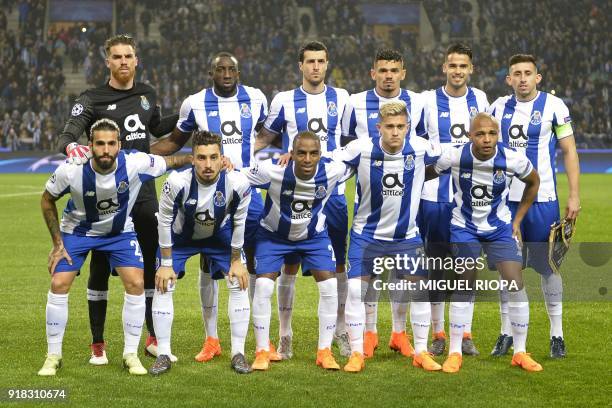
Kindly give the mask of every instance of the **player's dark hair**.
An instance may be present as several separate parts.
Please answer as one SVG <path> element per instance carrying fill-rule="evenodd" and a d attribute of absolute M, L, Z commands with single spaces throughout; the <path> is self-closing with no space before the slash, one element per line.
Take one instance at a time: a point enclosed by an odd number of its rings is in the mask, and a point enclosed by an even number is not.
<path fill-rule="evenodd" d="M 301 140 L 312 140 L 316 141 L 319 146 L 319 150 L 320 148 L 320 140 L 318 136 L 313 132 L 309 131 L 303 131 L 299 133 L 298 133 L 293 140 L 292 147 L 293 150 L 295 150 L 298 142 Z"/>
<path fill-rule="evenodd" d="M 447 56 L 454 53 L 456 54 L 460 54 L 467 55 L 471 61 L 473 57 L 473 53 L 471 47 L 466 44 L 462 43 L 454 43 L 449 46 L 446 51 Z"/>
<path fill-rule="evenodd" d="M 105 43 L 105 52 L 108 57 L 110 53 L 110 48 L 118 44 L 129 45 L 134 49 L 134 53 L 136 53 L 136 43 L 133 37 L 127 34 L 121 34 L 108 38 Z"/>
<path fill-rule="evenodd" d="M 91 127 L 90 130 L 89 140 L 93 142 L 94 132 L 99 131 L 113 131 L 116 133 L 118 140 L 120 133 L 120 129 L 116 122 L 112 120 L 107 118 L 97 120 Z"/>
<path fill-rule="evenodd" d="M 398 51 L 394 49 L 385 48 L 383 49 L 379 49 L 376 53 L 373 61 L 373 65 L 375 65 L 377 61 L 383 60 L 386 61 L 395 61 L 403 63 L 403 58 L 402 54 Z"/>
<path fill-rule="evenodd" d="M 326 46 L 322 42 L 316 41 L 312 41 L 303 45 L 299 50 L 299 62 L 304 62 L 304 55 L 306 51 L 325 51 L 326 59 L 328 59 L 328 50 Z"/>
<path fill-rule="evenodd" d="M 532 63 L 536 68 L 537 70 L 537 64 L 536 59 L 533 55 L 529 54 L 516 54 L 512 56 L 511 56 L 509 60 L 509 67 L 518 63 L 529 62 L 527 63 Z"/>
<path fill-rule="evenodd" d="M 214 71 L 215 67 L 216 61 L 221 58 L 227 58 L 231 59 L 235 63 L 236 69 L 240 69 L 238 67 L 238 61 L 236 57 L 231 53 L 230 52 L 222 51 L 212 56 L 210 63 L 211 71 Z"/>
<path fill-rule="evenodd" d="M 214 144 L 218 145 L 220 151 L 222 151 L 222 141 L 221 136 L 212 133 L 208 131 L 194 131 L 192 137 L 192 146 L 195 151 L 196 146 L 206 145 L 210 145 Z"/>

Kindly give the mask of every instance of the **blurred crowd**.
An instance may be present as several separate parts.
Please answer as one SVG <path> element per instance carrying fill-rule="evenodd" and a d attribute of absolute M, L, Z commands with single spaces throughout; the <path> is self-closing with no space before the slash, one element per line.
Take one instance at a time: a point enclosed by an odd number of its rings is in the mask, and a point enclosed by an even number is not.
<path fill-rule="evenodd" d="M 432 49 L 418 46 L 418 32 L 392 28 L 385 39 L 363 21 L 359 2 L 348 0 L 212 0 L 205 3 L 190 0 L 139 0 L 116 3 L 116 32 L 138 33 L 139 79 L 156 87 L 164 113 L 176 112 L 185 97 L 209 85 L 209 57 L 219 51 L 228 50 L 239 58 L 242 83 L 261 88 L 270 100 L 279 91 L 293 88 L 301 82 L 296 60 L 299 45 L 307 39 L 321 39 L 330 49 L 329 83 L 355 93 L 373 86 L 369 73 L 375 49 L 384 46 L 402 49 L 408 72 L 404 85 L 415 92 L 438 87 L 446 81 L 441 68 L 447 43 L 460 39 L 473 44 L 475 69 L 471 84 L 486 91 L 491 101 L 512 91 L 505 84 L 508 57 L 521 52 L 536 54 L 543 78 L 540 88 L 561 97 L 570 108 L 579 147 L 612 148 L 612 137 L 608 95 L 612 65 L 609 34 L 610 4 L 604 0 L 579 0 L 491 2 L 478 0 L 479 14 L 469 1 L 433 0 L 422 3 L 433 28 L 436 46 Z M 84 24 L 43 34 L 46 0 L 3 0 L 0 15 L 0 92 L 1 146 L 10 149 L 49 149 L 51 140 L 66 117 L 73 96 L 64 92 L 64 72 L 83 70 L 89 87 L 104 83 L 107 73 L 104 61 L 103 41 L 110 34 L 110 26 L 102 24 Z M 16 9 L 19 13 L 19 28 L 16 33 L 7 29 L 6 15 Z M 154 24 L 159 36 L 149 35 Z"/>

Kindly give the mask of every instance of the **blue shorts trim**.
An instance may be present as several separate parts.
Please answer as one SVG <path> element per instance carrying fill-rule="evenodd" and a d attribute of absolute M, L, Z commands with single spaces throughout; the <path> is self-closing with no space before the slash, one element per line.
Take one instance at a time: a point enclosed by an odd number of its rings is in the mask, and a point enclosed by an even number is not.
<path fill-rule="evenodd" d="M 60 272 L 79 271 L 81 268 L 90 250 L 95 250 L 103 253 L 108 257 L 110 266 L 113 269 L 119 267 L 132 267 L 144 269 L 142 252 L 135 232 L 125 232 L 117 235 L 100 237 L 94 236 L 82 236 L 61 232 L 64 247 L 72 259 L 73 264 L 69 265 L 65 259 L 60 260 L 56 267 L 55 272 Z"/>
<path fill-rule="evenodd" d="M 347 274 L 349 278 L 353 278 L 381 274 L 377 272 L 381 267 L 380 260 L 389 257 L 396 257 L 398 254 L 402 259 L 419 258 L 424 258 L 424 250 L 422 240 L 419 235 L 413 238 L 399 242 L 385 241 L 368 238 L 351 231 L 351 236 L 348 254 Z M 395 271 L 397 276 L 417 276 L 424 277 L 428 276 L 428 271 L 422 267 L 422 261 L 417 268 L 413 269 L 409 266 L 405 269 L 398 269 Z M 414 265 L 412 262 L 408 261 L 408 265 Z"/>
<path fill-rule="evenodd" d="M 418 225 L 428 256 L 444 256 L 451 253 L 450 242 L 450 224 L 452 217 L 452 211 L 455 205 L 454 203 L 441 202 L 434 202 L 422 199 L 420 202 L 417 220 Z"/>
<path fill-rule="evenodd" d="M 280 272 L 282 266 L 286 259 L 300 259 L 302 267 L 303 276 L 311 273 L 311 270 L 320 270 L 334 272 L 336 268 L 335 258 L 333 248 L 326 231 L 324 231 L 312 238 L 299 241 L 291 241 L 280 237 L 276 234 L 260 227 L 257 234 L 255 249 L 255 267 L 257 275 L 267 273 Z"/>
<path fill-rule="evenodd" d="M 512 236 L 512 228 L 511 224 L 505 224 L 504 226 L 488 233 L 477 233 L 471 230 L 451 225 L 451 232 L 452 254 L 456 257 L 477 259 L 483 250 L 487 257 L 489 265 L 494 265 L 499 262 L 508 261 L 522 262 L 522 252 L 521 247 L 517 240 Z"/>
<path fill-rule="evenodd" d="M 548 243 L 549 234 L 551 225 L 560 220 L 560 214 L 558 200 L 548 202 L 534 202 L 528 211 L 521 224 L 521 232 L 523 241 L 525 244 L 525 250 L 523 254 L 523 266 L 532 268 L 537 272 L 545 276 L 549 275 L 553 272 L 548 262 L 548 245 L 543 243 Z M 513 217 L 515 216 L 519 203 L 517 202 L 507 202 Z"/>
<path fill-rule="evenodd" d="M 324 208 L 323 212 L 326 217 L 326 221 L 329 238 L 333 247 L 336 258 L 336 265 L 344 265 L 346 262 L 347 246 L 348 224 L 348 213 L 346 199 L 344 195 L 331 195 Z"/>

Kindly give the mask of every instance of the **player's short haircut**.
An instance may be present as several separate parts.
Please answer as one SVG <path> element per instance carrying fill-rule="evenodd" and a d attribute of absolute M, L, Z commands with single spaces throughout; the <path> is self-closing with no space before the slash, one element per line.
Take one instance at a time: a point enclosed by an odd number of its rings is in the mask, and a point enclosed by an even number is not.
<path fill-rule="evenodd" d="M 231 59 L 234 63 L 236 67 L 237 70 L 238 68 L 238 61 L 236 57 L 231 53 L 230 52 L 222 51 L 212 56 L 210 63 L 211 70 L 213 70 L 216 68 L 216 64 L 220 58 L 227 58 Z"/>
<path fill-rule="evenodd" d="M 383 49 L 379 49 L 376 53 L 373 62 L 373 67 L 376 63 L 376 62 L 381 60 L 388 61 L 394 61 L 403 63 L 403 56 L 399 51 L 394 49 L 385 48 Z"/>
<path fill-rule="evenodd" d="M 499 132 L 500 128 L 499 121 L 492 115 L 486 112 L 480 112 L 470 119 L 470 129 L 474 129 L 476 121 L 482 120 L 483 119 L 487 119 L 494 123 L 498 130 Z"/>
<path fill-rule="evenodd" d="M 510 67 L 516 64 L 526 62 L 531 63 L 535 66 L 537 71 L 537 63 L 536 59 L 533 55 L 529 54 L 516 54 L 512 56 L 511 56 L 509 60 L 509 64 L 508 66 Z"/>
<path fill-rule="evenodd" d="M 318 136 L 313 132 L 309 131 L 303 131 L 299 133 L 298 133 L 293 140 L 292 147 L 293 150 L 296 150 L 297 143 L 301 140 L 311 140 L 316 141 L 316 142 L 320 150 L 320 140 Z"/>
<path fill-rule="evenodd" d="M 401 101 L 392 101 L 394 102 L 389 102 L 382 105 L 379 112 L 380 119 L 381 121 L 388 117 L 393 116 L 398 116 L 402 115 L 408 117 L 407 106 L 405 102 Z"/>
<path fill-rule="evenodd" d="M 329 55 L 327 47 L 322 42 L 318 41 L 312 41 L 303 45 L 299 50 L 299 62 L 304 62 L 304 55 L 306 51 L 325 51 L 326 59 L 328 59 Z"/>
<path fill-rule="evenodd" d="M 116 122 L 112 120 L 107 118 L 97 120 L 91 127 L 90 130 L 89 140 L 93 142 L 94 136 L 95 131 L 112 131 L 116 132 L 117 138 L 118 140 L 120 133 L 120 129 Z"/>
<path fill-rule="evenodd" d="M 472 48 L 468 45 L 463 43 L 454 43 L 449 46 L 446 51 L 447 56 L 454 53 L 456 54 L 460 54 L 467 55 L 472 61 L 473 55 Z"/>
<path fill-rule="evenodd" d="M 135 54 L 136 52 L 136 43 L 133 37 L 127 34 L 120 34 L 114 36 L 107 39 L 105 43 L 105 50 L 106 56 L 110 56 L 110 48 L 116 45 L 120 44 L 132 46 Z"/>
<path fill-rule="evenodd" d="M 222 152 L 222 140 L 221 136 L 212 133 L 208 131 L 197 131 L 193 132 L 192 139 L 192 146 L 194 150 L 198 146 L 207 145 L 211 145 L 215 144 L 218 145 L 220 151 Z"/>

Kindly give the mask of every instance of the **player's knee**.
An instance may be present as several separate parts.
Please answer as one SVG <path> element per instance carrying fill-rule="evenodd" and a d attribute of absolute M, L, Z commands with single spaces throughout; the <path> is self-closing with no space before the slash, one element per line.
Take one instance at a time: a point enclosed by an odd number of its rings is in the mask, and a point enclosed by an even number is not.
<path fill-rule="evenodd" d="M 54 273 L 51 283 L 51 292 L 55 294 L 65 294 L 69 292 L 71 285 L 72 281 L 73 280 L 69 278 L 68 273 Z"/>

